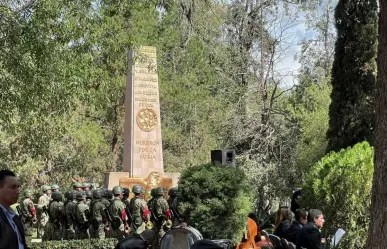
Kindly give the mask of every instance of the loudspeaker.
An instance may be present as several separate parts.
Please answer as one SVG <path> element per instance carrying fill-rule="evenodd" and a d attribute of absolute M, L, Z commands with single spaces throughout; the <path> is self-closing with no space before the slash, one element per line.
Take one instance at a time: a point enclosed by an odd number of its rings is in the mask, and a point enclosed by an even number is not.
<path fill-rule="evenodd" d="M 235 168 L 236 167 L 235 162 L 235 150 L 233 149 L 224 149 L 220 150 L 211 150 L 211 162 L 214 164 L 228 165 Z"/>

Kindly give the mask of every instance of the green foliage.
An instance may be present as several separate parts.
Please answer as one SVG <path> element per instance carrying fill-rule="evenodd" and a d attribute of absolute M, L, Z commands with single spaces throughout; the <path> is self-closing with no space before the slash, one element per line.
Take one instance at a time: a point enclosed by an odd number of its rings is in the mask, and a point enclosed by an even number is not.
<path fill-rule="evenodd" d="M 252 211 L 252 189 L 247 180 L 245 175 L 241 170 L 230 167 L 209 165 L 205 165 L 195 166 L 187 168 L 182 174 L 178 184 L 179 198 L 179 209 L 188 219 L 188 223 L 199 230 L 205 238 L 212 239 L 230 239 L 235 242 L 239 242 L 245 228 L 248 213 Z"/>
<path fill-rule="evenodd" d="M 32 249 L 114 249 L 118 241 L 115 239 L 106 239 L 102 240 L 94 239 L 91 239 L 87 240 L 71 240 L 55 241 L 51 241 L 39 243 L 32 243 L 28 246 Z"/>
<path fill-rule="evenodd" d="M 350 148 L 344 149 L 339 152 L 331 152 L 314 165 L 310 172 L 306 175 L 303 187 L 302 201 L 304 206 L 310 208 L 317 208 L 322 210 L 325 216 L 325 221 L 324 230 L 331 233 L 338 228 L 343 228 L 347 233 L 345 240 L 340 246 L 347 249 L 360 248 L 365 244 L 370 216 L 369 212 L 373 170 L 373 148 L 366 142 L 362 142 Z"/>
<path fill-rule="evenodd" d="M 332 71 L 332 91 L 331 98 L 332 100 L 329 111 L 330 120 L 329 125 L 329 129 L 327 134 L 329 139 L 327 151 L 337 151 L 365 140 L 372 142 L 372 138 L 374 127 L 374 98 L 376 74 L 376 59 L 378 28 L 378 0 L 364 1 L 354 1 L 340 0 L 336 8 L 335 16 L 336 20 L 337 36 L 335 55 Z"/>

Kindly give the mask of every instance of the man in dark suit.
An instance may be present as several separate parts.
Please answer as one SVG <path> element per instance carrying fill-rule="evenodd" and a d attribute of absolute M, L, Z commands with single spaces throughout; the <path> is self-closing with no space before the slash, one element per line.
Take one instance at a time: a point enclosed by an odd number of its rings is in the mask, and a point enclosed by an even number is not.
<path fill-rule="evenodd" d="M 311 209 L 308 214 L 308 223 L 299 230 L 297 234 L 296 243 L 296 248 L 299 249 L 303 248 L 310 249 L 321 249 L 322 247 L 322 240 L 320 230 L 318 230 L 322 228 L 325 221 L 324 218 L 322 211 L 321 211 L 317 209 Z"/>
<path fill-rule="evenodd" d="M 307 220 L 308 212 L 304 209 L 297 209 L 295 212 L 295 219 L 287 231 L 287 233 L 286 240 L 293 243 L 294 244 L 296 244 L 296 237 L 299 230 L 306 224 L 307 224 Z"/>
<path fill-rule="evenodd" d="M 19 197 L 20 191 L 20 186 L 15 175 L 12 171 L 6 170 L 0 170 L 0 249 L 28 249 L 26 244 L 24 232 L 23 225 L 19 216 L 17 216 L 10 206 L 16 203 Z"/>

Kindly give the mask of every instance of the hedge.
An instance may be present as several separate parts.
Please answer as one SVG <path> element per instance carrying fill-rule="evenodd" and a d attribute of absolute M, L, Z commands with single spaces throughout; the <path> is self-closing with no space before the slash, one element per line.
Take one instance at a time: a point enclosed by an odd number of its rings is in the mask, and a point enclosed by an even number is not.
<path fill-rule="evenodd" d="M 240 241 L 243 235 L 245 228 L 248 214 L 252 211 L 253 197 L 253 191 L 245 175 L 242 170 L 226 166 L 206 164 L 198 166 L 188 167 L 181 175 L 178 185 L 178 192 L 179 210 L 181 214 L 188 219 L 188 223 L 199 230 L 205 239 L 229 239 L 236 243 Z"/>
<path fill-rule="evenodd" d="M 107 239 L 101 240 L 97 239 L 75 240 L 50 241 L 34 243 L 30 243 L 29 246 L 32 249 L 114 249 L 119 240 L 116 239 L 112 239 Z"/>

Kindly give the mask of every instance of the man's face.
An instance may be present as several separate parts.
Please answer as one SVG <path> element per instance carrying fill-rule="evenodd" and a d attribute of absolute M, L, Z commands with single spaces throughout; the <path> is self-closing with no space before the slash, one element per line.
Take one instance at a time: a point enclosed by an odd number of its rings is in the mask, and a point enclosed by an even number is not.
<path fill-rule="evenodd" d="M 52 191 L 53 190 L 47 190 L 46 193 L 47 195 L 51 195 Z"/>
<path fill-rule="evenodd" d="M 325 221 L 324 218 L 323 214 L 322 213 L 319 217 L 314 219 L 314 221 L 315 225 L 319 228 L 322 228 Z"/>
<path fill-rule="evenodd" d="M 10 206 L 17 202 L 20 194 L 20 186 L 18 181 L 16 177 L 11 176 L 7 176 L 4 180 L 4 186 L 2 187 L 0 187 L 0 195 L 3 197 L 4 203 L 5 204 Z"/>

